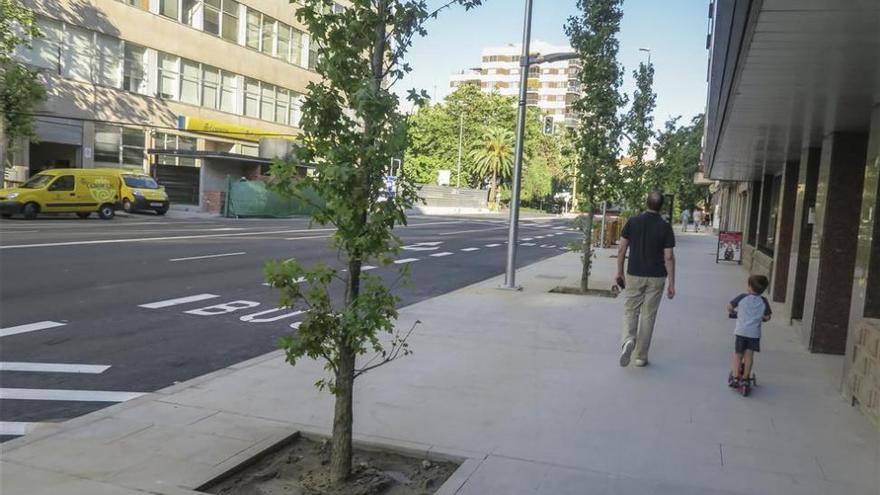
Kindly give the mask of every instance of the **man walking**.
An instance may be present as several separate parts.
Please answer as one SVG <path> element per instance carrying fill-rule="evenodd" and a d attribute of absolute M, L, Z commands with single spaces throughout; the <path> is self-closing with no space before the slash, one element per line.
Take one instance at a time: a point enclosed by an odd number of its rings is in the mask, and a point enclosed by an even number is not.
<path fill-rule="evenodd" d="M 681 213 L 680 220 L 681 220 L 682 232 L 687 232 L 687 227 L 689 223 L 690 219 L 690 213 L 687 209 L 683 209 Z"/>
<path fill-rule="evenodd" d="M 671 300 L 675 295 L 675 259 L 674 254 L 675 240 L 671 225 L 663 220 L 659 213 L 663 206 L 664 196 L 657 192 L 652 192 L 647 198 L 647 211 L 628 220 L 623 230 L 619 246 L 617 262 L 617 276 L 618 284 L 624 286 L 625 308 L 621 345 L 620 366 L 628 366 L 633 352 L 636 354 L 635 365 L 640 367 L 648 364 L 648 355 L 655 321 L 665 285 L 668 278 L 667 296 Z M 624 283 L 624 265 L 627 249 L 630 253 L 630 257 Z"/>
<path fill-rule="evenodd" d="M 703 219 L 703 213 L 701 209 L 694 209 L 693 216 L 695 228 L 695 232 L 699 233 L 702 225 Z"/>

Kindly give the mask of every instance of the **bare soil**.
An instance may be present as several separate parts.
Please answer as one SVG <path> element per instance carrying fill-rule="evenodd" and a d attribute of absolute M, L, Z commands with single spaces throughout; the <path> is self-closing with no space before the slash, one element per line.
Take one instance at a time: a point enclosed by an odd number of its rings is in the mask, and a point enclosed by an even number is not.
<path fill-rule="evenodd" d="M 448 479 L 459 465 L 449 462 L 437 462 L 385 452 L 368 451 L 355 449 L 352 474 L 349 479 L 340 484 L 331 483 L 329 475 L 329 443 L 298 437 L 286 446 L 266 456 L 249 467 L 202 490 L 208 493 L 222 495 L 431 495 Z"/>
<path fill-rule="evenodd" d="M 587 291 L 583 291 L 578 287 L 557 286 L 549 291 L 552 293 L 556 293 L 574 295 L 582 295 L 604 297 L 611 298 L 615 298 L 619 295 L 619 290 L 593 289 L 588 289 Z"/>

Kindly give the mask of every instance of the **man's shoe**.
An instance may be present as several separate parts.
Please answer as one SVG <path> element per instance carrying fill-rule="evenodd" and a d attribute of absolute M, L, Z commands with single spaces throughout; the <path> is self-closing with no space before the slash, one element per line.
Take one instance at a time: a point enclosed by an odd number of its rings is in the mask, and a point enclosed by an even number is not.
<path fill-rule="evenodd" d="M 636 359 L 634 364 L 638 367 L 643 367 L 648 365 L 648 360 L 646 359 Z"/>
<path fill-rule="evenodd" d="M 629 365 L 632 353 L 634 349 L 635 345 L 635 341 L 633 339 L 629 339 L 624 342 L 619 362 L 621 367 L 625 367 Z"/>

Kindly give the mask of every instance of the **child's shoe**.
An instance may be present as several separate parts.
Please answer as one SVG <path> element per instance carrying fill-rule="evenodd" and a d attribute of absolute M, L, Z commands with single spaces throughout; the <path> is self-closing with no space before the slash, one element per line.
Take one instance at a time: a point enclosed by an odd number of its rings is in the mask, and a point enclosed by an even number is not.
<path fill-rule="evenodd" d="M 738 388 L 739 386 L 739 381 L 738 377 L 736 377 L 731 373 L 729 373 L 728 382 L 728 386 L 731 388 Z"/>

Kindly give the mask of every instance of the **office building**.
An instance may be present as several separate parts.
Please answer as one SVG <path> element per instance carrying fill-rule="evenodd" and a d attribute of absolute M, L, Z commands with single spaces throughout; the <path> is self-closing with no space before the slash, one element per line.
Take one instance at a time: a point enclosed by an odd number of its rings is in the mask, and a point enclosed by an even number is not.
<path fill-rule="evenodd" d="M 711 3 L 709 86 L 703 165 L 706 176 L 721 182 L 716 194 L 721 230 L 743 232 L 743 264 L 749 272 L 767 275 L 771 279 L 770 298 L 780 305 L 774 317 L 790 325 L 790 332 L 811 352 L 842 356 L 827 367 L 846 402 L 857 406 L 880 429 L 880 201 L 880 16 L 880 3 L 830 0 L 794 1 L 718 0 Z"/>
<path fill-rule="evenodd" d="M 577 121 L 571 105 L 580 95 L 580 87 L 577 78 L 581 63 L 575 59 L 530 66 L 529 71 L 527 105 L 538 108 L 547 115 L 552 116 L 555 124 L 572 125 Z M 485 48 L 482 52 L 480 67 L 467 69 L 451 76 L 449 84 L 452 90 L 462 85 L 472 85 L 480 87 L 482 91 L 487 93 L 496 92 L 502 95 L 518 98 L 520 83 L 520 64 L 522 44 L 510 44 L 502 47 Z M 571 53 L 572 49 L 566 46 L 554 46 L 537 40 L 529 45 L 532 57 L 554 53 Z"/>
<path fill-rule="evenodd" d="M 316 54 L 310 35 L 295 18 L 295 6 L 287 0 L 64 0 L 51 2 L 23 0 L 34 11 L 43 36 L 17 51 L 19 59 L 40 70 L 49 95 L 34 119 L 38 143 L 20 143 L 14 156 L 13 178 L 18 182 L 45 168 L 72 167 L 120 167 L 152 173 L 166 186 L 173 202 L 213 211 L 220 209 L 227 178 L 255 177 L 271 163 L 269 140 L 290 139 L 297 137 L 303 95 L 309 82 L 319 80 L 314 70 Z"/>

